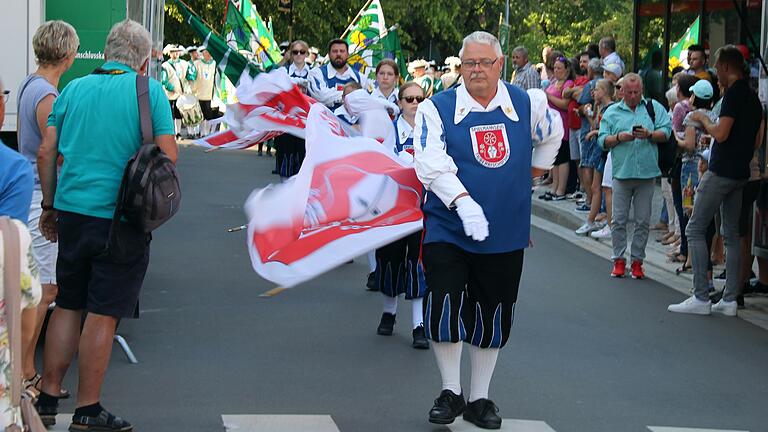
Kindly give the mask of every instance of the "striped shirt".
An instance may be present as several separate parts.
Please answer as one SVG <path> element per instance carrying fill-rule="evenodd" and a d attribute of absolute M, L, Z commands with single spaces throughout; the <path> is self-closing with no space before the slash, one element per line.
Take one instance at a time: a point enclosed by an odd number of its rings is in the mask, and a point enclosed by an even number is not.
<path fill-rule="evenodd" d="M 539 89 L 541 86 L 541 79 L 539 74 L 533 67 L 530 62 L 522 67 L 514 71 L 512 79 L 512 84 L 525 90 L 534 89 Z"/>

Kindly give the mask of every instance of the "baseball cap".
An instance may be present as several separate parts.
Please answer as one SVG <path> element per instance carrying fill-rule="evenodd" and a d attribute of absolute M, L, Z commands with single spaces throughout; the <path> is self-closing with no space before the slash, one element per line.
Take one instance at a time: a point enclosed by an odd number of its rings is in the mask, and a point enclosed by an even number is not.
<path fill-rule="evenodd" d="M 620 65 L 616 63 L 611 63 L 603 65 L 603 71 L 606 72 L 610 72 L 614 74 L 618 77 L 622 77 L 622 69 Z"/>
<path fill-rule="evenodd" d="M 697 97 L 701 99 L 707 100 L 713 98 L 713 88 L 709 80 L 705 79 L 699 79 L 694 85 L 690 87 L 691 92 Z"/>

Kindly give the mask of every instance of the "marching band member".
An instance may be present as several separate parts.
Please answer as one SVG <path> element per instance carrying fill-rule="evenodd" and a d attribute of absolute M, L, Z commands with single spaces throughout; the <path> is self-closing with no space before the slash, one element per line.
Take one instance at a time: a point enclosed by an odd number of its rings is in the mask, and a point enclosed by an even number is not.
<path fill-rule="evenodd" d="M 398 103 L 398 92 L 397 85 L 399 81 L 400 75 L 397 63 L 393 60 L 389 58 L 380 60 L 375 69 L 376 81 L 376 85 L 371 94 L 376 97 L 384 99 L 396 104 Z"/>
<path fill-rule="evenodd" d="M 367 77 L 350 67 L 347 63 L 349 57 L 348 44 L 345 40 L 335 39 L 329 42 L 328 49 L 329 64 L 325 64 L 319 67 L 312 69 L 309 74 L 309 93 L 313 98 L 327 106 L 333 111 L 342 105 L 342 93 L 344 85 L 355 80 L 363 88 L 370 92 L 371 85 Z"/>
<path fill-rule="evenodd" d="M 419 104 L 414 127 L 415 171 L 428 190 L 424 205 L 425 231 L 422 254 L 427 286 L 424 321 L 426 337 L 431 339 L 442 381 L 442 390 L 429 413 L 429 422 L 450 425 L 458 415 L 481 428 L 498 429 L 502 425 L 496 406 L 487 396 L 498 353 L 509 338 L 523 265 L 523 252 L 530 241 L 531 177 L 540 175 L 552 166 L 564 131 L 558 114 L 548 109 L 546 95 L 539 89 L 526 92 L 500 80 L 504 60 L 498 39 L 489 33 L 478 31 L 466 37 L 459 55 L 464 83 Z M 471 385 L 467 404 L 460 383 L 460 365 L 463 342 L 470 344 Z"/>

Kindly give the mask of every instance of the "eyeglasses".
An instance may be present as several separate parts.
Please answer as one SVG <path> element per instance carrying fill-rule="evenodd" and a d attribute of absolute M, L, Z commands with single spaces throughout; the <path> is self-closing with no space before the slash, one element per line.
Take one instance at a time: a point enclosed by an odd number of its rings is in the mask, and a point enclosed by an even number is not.
<path fill-rule="evenodd" d="M 418 104 L 419 103 L 423 102 L 425 98 L 421 96 L 406 96 L 402 98 L 408 103 L 413 103 L 415 100 Z"/>
<path fill-rule="evenodd" d="M 2 99 L 5 104 L 7 102 L 9 98 L 10 90 L 4 90 L 2 93 Z"/>
<path fill-rule="evenodd" d="M 490 59 L 470 60 L 466 60 L 462 59 L 461 67 L 467 70 L 471 70 L 475 68 L 475 66 L 480 66 L 481 69 L 489 69 L 497 62 L 498 58 L 492 60 Z"/>
<path fill-rule="evenodd" d="M 307 53 L 307 51 L 305 50 L 292 50 L 292 54 L 295 55 L 306 55 Z"/>

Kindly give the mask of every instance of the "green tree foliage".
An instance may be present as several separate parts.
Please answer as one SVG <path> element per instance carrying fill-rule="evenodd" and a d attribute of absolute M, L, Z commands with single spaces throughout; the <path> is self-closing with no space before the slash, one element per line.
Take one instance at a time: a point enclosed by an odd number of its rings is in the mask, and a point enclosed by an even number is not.
<path fill-rule="evenodd" d="M 547 44 L 572 56 L 582 51 L 588 43 L 596 43 L 601 36 L 610 35 L 616 37 L 619 52 L 629 65 L 630 58 L 632 31 L 632 0 L 510 0 L 510 46 L 523 45 L 529 49 L 533 60 L 537 61 L 542 48 Z M 464 36 L 475 30 L 484 30 L 498 35 L 500 14 L 504 12 L 505 0 L 381 0 L 387 25 L 399 24 L 402 47 L 407 58 L 423 57 L 441 60 L 450 55 L 456 55 Z M 327 41 L 341 35 L 366 0 L 293 0 L 294 8 L 291 33 L 293 38 L 301 38 L 324 53 Z M 201 41 L 181 22 L 181 17 L 172 1 L 166 0 L 165 39 L 167 43 L 197 44 Z M 277 0 L 252 0 L 265 19 L 271 15 L 276 39 L 280 41 L 289 39 L 290 15 L 277 11 Z M 187 4 L 218 31 L 223 27 L 225 0 L 186 0 Z"/>

